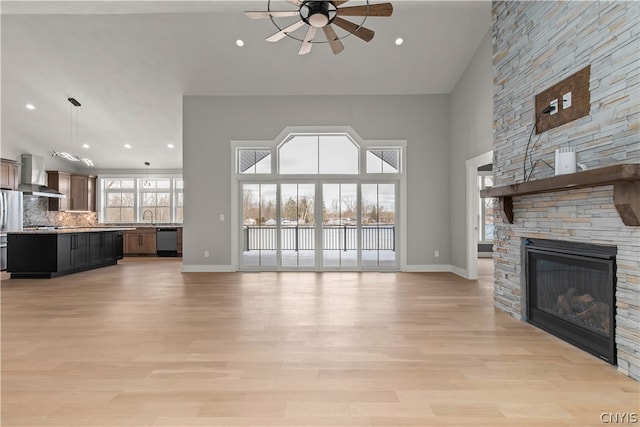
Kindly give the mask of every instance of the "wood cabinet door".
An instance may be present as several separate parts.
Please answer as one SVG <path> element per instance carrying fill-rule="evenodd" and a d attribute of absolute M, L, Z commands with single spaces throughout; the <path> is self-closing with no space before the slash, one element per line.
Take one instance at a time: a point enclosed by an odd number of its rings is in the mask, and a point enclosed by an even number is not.
<path fill-rule="evenodd" d="M 18 175 L 18 165 L 9 162 L 2 161 L 0 167 L 0 186 L 2 189 L 17 190 L 19 182 Z"/>
<path fill-rule="evenodd" d="M 183 229 L 184 228 L 180 227 L 177 230 L 177 252 L 178 254 L 182 254 L 183 252 Z"/>
<path fill-rule="evenodd" d="M 86 211 L 89 210 L 88 195 L 88 176 L 80 175 L 71 175 L 71 191 L 70 210 Z"/>
<path fill-rule="evenodd" d="M 102 251 L 102 239 L 103 241 L 102 234 L 104 233 L 90 233 L 89 238 L 89 244 L 90 264 L 93 265 L 99 264 L 102 260 L 103 256 Z"/>
<path fill-rule="evenodd" d="M 142 242 L 141 253 L 148 254 L 157 254 L 157 245 L 156 247 L 157 240 L 157 236 L 155 232 L 153 233 L 147 233 L 141 234 L 142 238 Z"/>
<path fill-rule="evenodd" d="M 97 190 L 96 192 L 97 178 L 94 176 L 88 176 L 88 188 L 87 192 L 88 204 L 88 210 L 92 212 L 96 212 L 96 204 Z"/>
<path fill-rule="evenodd" d="M 49 211 L 65 211 L 70 209 L 70 197 L 71 179 L 70 174 L 56 171 L 47 171 L 48 179 L 48 186 L 64 194 L 65 198 L 49 198 Z"/>
<path fill-rule="evenodd" d="M 57 238 L 57 267 L 56 272 L 62 272 L 69 271 L 73 270 L 74 266 L 73 252 L 74 244 L 73 234 L 60 234 L 56 236 L 53 236 Z"/>
<path fill-rule="evenodd" d="M 78 233 L 72 235 L 74 238 L 73 254 L 74 268 L 78 269 L 86 267 L 90 265 L 89 237 L 90 233 Z"/>
<path fill-rule="evenodd" d="M 124 253 L 129 254 L 136 254 L 140 253 L 141 241 L 141 234 L 136 232 L 130 231 L 126 231 L 124 238 Z"/>

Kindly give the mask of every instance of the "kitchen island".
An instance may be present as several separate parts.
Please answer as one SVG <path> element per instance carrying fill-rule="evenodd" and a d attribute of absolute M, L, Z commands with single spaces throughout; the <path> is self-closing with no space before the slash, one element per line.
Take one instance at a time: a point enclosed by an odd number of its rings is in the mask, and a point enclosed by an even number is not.
<path fill-rule="evenodd" d="M 7 272 L 11 273 L 11 278 L 50 278 L 117 264 L 117 261 L 123 257 L 123 237 L 124 231 L 132 229 L 121 227 L 105 227 L 36 229 L 12 232 L 8 233 L 7 252 Z"/>

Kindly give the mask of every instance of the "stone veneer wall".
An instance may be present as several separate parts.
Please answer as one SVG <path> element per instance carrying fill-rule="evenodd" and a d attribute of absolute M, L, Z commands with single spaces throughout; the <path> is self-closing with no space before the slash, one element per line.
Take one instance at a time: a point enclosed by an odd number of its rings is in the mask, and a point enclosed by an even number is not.
<path fill-rule="evenodd" d="M 93 212 L 57 212 L 48 210 L 48 199 L 44 197 L 33 197 L 25 196 L 23 200 L 24 207 L 23 214 L 23 227 L 29 227 L 46 225 L 67 226 L 73 226 L 90 227 L 98 225 L 97 213 Z"/>
<path fill-rule="evenodd" d="M 496 186 L 522 182 L 524 152 L 534 119 L 534 96 L 584 67 L 591 64 L 591 114 L 533 137 L 531 155 L 533 161 L 543 159 L 553 166 L 555 148 L 571 146 L 576 148 L 578 161 L 592 168 L 619 163 L 640 163 L 640 4 L 633 2 L 508 2 L 493 2 L 494 90 L 494 171 Z M 627 227 L 622 223 L 613 205 L 611 185 L 530 196 L 513 197 L 515 224 L 507 224 L 497 219 L 495 231 L 495 285 L 494 298 L 496 307 L 519 319 L 524 318 L 525 313 L 522 239 L 532 237 L 617 246 L 616 337 L 619 370 L 640 381 L 640 227 Z M 552 176 L 555 172 L 545 165 L 536 167 L 531 180 Z"/>

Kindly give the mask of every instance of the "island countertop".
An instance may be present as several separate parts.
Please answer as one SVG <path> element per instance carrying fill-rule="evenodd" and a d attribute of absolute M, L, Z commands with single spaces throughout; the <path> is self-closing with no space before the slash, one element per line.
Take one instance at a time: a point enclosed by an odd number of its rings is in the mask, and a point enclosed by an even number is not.
<path fill-rule="evenodd" d="M 112 232 L 120 231 L 135 230 L 135 227 L 59 227 L 57 228 L 49 227 L 43 228 L 26 228 L 21 231 L 14 231 L 6 233 L 8 234 L 57 234 L 80 233 Z"/>

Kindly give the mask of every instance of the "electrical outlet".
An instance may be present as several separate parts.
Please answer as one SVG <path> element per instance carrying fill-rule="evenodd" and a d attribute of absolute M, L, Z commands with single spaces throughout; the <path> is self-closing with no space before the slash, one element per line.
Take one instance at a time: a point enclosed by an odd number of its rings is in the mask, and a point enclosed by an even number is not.
<path fill-rule="evenodd" d="M 219 217 L 220 221 L 224 221 L 225 220 L 225 216 L 224 214 L 220 214 Z"/>
<path fill-rule="evenodd" d="M 205 250 L 204 252 L 204 256 L 205 258 L 209 258 L 210 254 L 208 250 Z"/>
<path fill-rule="evenodd" d="M 570 92 L 568 92 L 563 95 L 563 102 L 562 106 L 563 110 L 570 108 L 572 104 L 572 93 Z"/>
<path fill-rule="evenodd" d="M 541 92 L 535 95 L 535 106 L 534 113 L 536 122 L 535 133 L 539 134 L 575 120 L 589 115 L 591 107 L 590 82 L 591 71 L 590 66 L 586 67 L 567 77 Z"/>
<path fill-rule="evenodd" d="M 436 257 L 436 258 L 440 256 L 439 250 L 435 250 L 434 253 L 434 257 Z"/>

